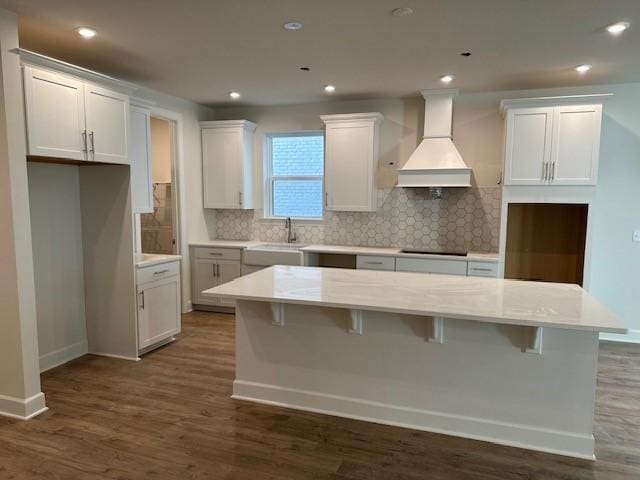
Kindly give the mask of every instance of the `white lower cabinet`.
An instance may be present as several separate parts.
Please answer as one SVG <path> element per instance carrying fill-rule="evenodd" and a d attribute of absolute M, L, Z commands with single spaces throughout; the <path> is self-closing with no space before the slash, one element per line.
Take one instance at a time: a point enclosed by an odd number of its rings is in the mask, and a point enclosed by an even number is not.
<path fill-rule="evenodd" d="M 193 294 L 192 304 L 197 305 L 231 307 L 235 307 L 235 302 L 232 300 L 223 299 L 204 294 L 203 291 L 228 282 L 241 276 L 241 263 L 240 259 L 241 253 L 240 249 L 199 247 L 192 248 L 192 288 Z"/>
<path fill-rule="evenodd" d="M 396 267 L 396 258 L 389 256 L 381 256 L 361 255 L 357 255 L 356 260 L 356 268 L 366 270 L 395 271 Z"/>
<path fill-rule="evenodd" d="M 496 262 L 470 261 L 468 261 L 467 276 L 484 277 L 496 278 L 498 275 L 498 265 Z"/>
<path fill-rule="evenodd" d="M 180 287 L 179 261 L 169 263 L 150 266 L 138 269 L 137 276 L 138 311 L 138 350 L 144 350 L 169 338 L 180 332 L 181 326 Z"/>
<path fill-rule="evenodd" d="M 430 259 L 399 257 L 396 260 L 396 271 L 403 272 L 429 273 L 436 274 L 458 275 L 467 276 L 467 260 Z"/>

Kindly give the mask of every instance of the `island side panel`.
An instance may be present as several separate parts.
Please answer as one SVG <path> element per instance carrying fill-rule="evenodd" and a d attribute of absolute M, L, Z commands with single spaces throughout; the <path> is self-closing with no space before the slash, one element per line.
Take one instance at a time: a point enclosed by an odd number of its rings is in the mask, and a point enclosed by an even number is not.
<path fill-rule="evenodd" d="M 596 333 L 572 330 L 544 329 L 543 355 L 523 353 L 524 327 L 498 325 L 459 320 L 444 320 L 444 344 L 426 342 L 430 329 L 430 318 L 375 312 L 363 312 L 363 335 L 348 333 L 350 323 L 349 310 L 285 304 L 283 326 L 272 325 L 273 312 L 268 302 L 239 301 L 236 310 L 236 377 L 233 397 L 354 418 L 444 433 L 584 458 L 593 458 L 593 408 L 596 384 L 598 341 Z"/>

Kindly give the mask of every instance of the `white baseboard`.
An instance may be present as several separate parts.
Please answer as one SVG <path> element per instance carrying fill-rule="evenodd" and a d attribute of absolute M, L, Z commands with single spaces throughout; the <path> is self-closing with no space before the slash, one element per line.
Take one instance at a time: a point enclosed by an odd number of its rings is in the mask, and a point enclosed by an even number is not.
<path fill-rule="evenodd" d="M 0 395 L 0 416 L 2 416 L 22 420 L 28 420 L 48 410 L 45 403 L 45 395 L 41 392 L 29 398 L 24 399 L 8 396 Z"/>
<path fill-rule="evenodd" d="M 640 330 L 630 329 L 627 334 L 601 333 L 599 337 L 600 341 L 607 341 L 627 343 L 633 343 L 640 344 Z"/>
<path fill-rule="evenodd" d="M 252 382 L 235 380 L 233 386 L 232 398 L 283 407 L 401 427 L 450 435 L 584 459 L 595 460 L 594 451 L 595 441 L 593 436 L 539 428 L 532 426 L 464 416 L 441 412 L 437 412 L 375 402 L 361 399 L 288 388 Z"/>
<path fill-rule="evenodd" d="M 94 351 L 90 351 L 89 354 L 93 355 L 106 357 L 136 362 L 142 360 L 138 357 L 132 357 L 120 355 L 101 352 Z"/>
<path fill-rule="evenodd" d="M 65 363 L 88 353 L 88 344 L 87 339 L 49 353 L 40 356 L 39 360 L 40 370 L 41 373 L 61 365 Z"/>

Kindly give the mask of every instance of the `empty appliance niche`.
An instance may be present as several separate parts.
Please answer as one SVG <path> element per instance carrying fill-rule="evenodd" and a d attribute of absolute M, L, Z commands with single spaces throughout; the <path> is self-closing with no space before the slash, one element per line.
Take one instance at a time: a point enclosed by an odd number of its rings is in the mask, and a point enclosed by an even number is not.
<path fill-rule="evenodd" d="M 512 203 L 508 205 L 506 250 L 505 261 L 505 278 L 527 280 L 569 283 L 583 285 L 583 280 L 588 208 L 587 204 L 521 203 Z"/>

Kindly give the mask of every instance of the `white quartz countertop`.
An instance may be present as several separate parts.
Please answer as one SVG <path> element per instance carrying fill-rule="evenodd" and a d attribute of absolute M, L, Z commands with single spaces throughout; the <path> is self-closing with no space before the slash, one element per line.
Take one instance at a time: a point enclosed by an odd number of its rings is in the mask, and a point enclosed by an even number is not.
<path fill-rule="evenodd" d="M 429 258 L 465 261 L 471 260 L 475 261 L 498 262 L 498 253 L 477 253 L 471 252 L 464 256 L 457 256 L 437 254 L 425 254 L 407 253 L 401 252 L 401 248 L 397 247 L 377 247 L 355 246 L 323 245 L 320 244 L 316 245 L 309 245 L 300 249 L 304 252 L 311 253 L 327 253 L 340 254 L 365 255 L 386 256 L 416 258 Z"/>
<path fill-rule="evenodd" d="M 179 261 L 182 257 L 179 255 L 155 254 L 139 253 L 135 255 L 135 259 L 134 259 L 136 268 L 141 268 L 170 262 Z"/>
<path fill-rule="evenodd" d="M 429 275 L 412 273 L 288 266 L 273 266 L 205 291 L 214 296 L 234 299 L 310 305 L 470 320 L 492 323 L 619 333 L 626 333 L 626 328 L 613 314 L 579 286 L 567 284 L 442 275 Z"/>

